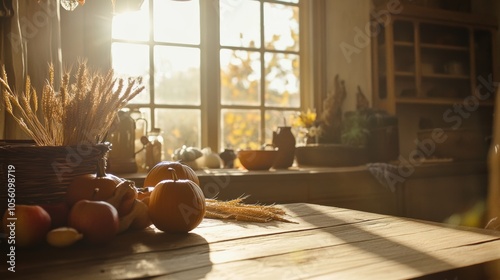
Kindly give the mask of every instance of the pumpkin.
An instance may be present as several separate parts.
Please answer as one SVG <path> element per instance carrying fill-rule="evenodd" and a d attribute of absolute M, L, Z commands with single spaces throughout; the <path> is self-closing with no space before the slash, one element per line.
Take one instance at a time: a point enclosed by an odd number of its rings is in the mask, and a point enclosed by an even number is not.
<path fill-rule="evenodd" d="M 67 188 L 66 199 L 67 203 L 71 206 L 80 200 L 87 199 L 85 200 L 103 201 L 113 196 L 116 186 L 123 180 L 115 175 L 106 174 L 105 169 L 105 163 L 104 158 L 98 161 L 96 174 L 87 174 L 76 176 Z"/>
<path fill-rule="evenodd" d="M 179 179 L 189 179 L 195 183 L 199 186 L 200 183 L 198 177 L 195 172 L 192 168 L 186 165 L 179 162 L 166 161 L 162 161 L 154 166 L 148 173 L 145 178 L 144 182 L 143 187 L 153 187 L 161 181 L 168 179 L 173 179 L 173 173 L 169 171 L 169 168 L 173 168 L 176 174 Z"/>
<path fill-rule="evenodd" d="M 176 172 L 172 167 L 167 170 L 171 173 L 172 179 L 164 180 L 157 184 L 150 195 L 148 212 L 152 222 L 159 230 L 167 232 L 189 232 L 200 224 L 203 219 L 205 212 L 205 198 L 199 186 L 191 180 L 178 178 Z"/>
<path fill-rule="evenodd" d="M 175 150 L 173 156 L 173 160 L 178 160 L 184 162 L 190 162 L 195 160 L 203 156 L 203 152 L 197 148 L 193 147 L 188 147 L 184 144 L 182 147 Z"/>

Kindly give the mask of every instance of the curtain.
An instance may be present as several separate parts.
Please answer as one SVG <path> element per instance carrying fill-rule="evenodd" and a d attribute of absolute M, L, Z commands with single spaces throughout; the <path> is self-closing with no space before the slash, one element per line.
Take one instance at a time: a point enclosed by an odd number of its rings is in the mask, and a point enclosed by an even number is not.
<path fill-rule="evenodd" d="M 53 63 L 56 72 L 56 76 L 60 74 L 61 57 L 60 52 L 60 27 L 59 0 L 42 0 L 39 2 L 32 0 L 4 0 L 3 2 L 8 4 L 12 9 L 12 16 L 2 18 L 1 35 L 1 59 L 0 63 L 6 68 L 11 88 L 18 92 L 23 91 L 26 75 L 30 76 L 33 87 L 39 92 L 48 75 L 48 64 Z M 8 139 L 23 139 L 27 138 L 20 128 L 2 107 L 0 122 L 0 126 L 1 138 Z"/>

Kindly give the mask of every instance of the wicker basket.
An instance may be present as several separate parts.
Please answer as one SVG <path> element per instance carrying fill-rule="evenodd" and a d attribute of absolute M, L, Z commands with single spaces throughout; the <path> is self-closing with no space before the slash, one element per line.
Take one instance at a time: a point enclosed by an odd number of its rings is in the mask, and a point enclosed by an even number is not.
<path fill-rule="evenodd" d="M 1 189 L 0 200 L 6 202 L 10 196 L 15 195 L 15 204 L 44 204 L 61 202 L 65 200 L 66 189 L 74 177 L 84 174 L 90 174 L 96 172 L 98 160 L 104 158 L 109 150 L 109 145 L 105 144 L 100 144 L 96 145 L 62 146 L 5 145 L 0 147 L 0 183 Z M 0 207 L 2 212 L 6 209 L 7 203 L 2 203 Z M 9 173 L 10 177 L 13 184 L 9 186 Z"/>

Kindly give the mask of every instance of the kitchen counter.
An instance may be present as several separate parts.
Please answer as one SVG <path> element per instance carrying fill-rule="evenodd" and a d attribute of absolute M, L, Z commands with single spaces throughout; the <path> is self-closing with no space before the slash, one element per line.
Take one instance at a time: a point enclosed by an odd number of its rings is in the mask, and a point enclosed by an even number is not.
<path fill-rule="evenodd" d="M 385 214 L 404 216 L 435 221 L 440 221 L 453 214 L 461 211 L 478 200 L 484 199 L 487 185 L 487 167 L 485 162 L 470 162 L 433 162 L 416 165 L 368 165 L 332 168 L 320 167 L 293 167 L 286 170 L 252 171 L 233 169 L 216 169 L 198 170 L 197 174 L 206 197 L 227 200 L 243 196 L 248 196 L 245 201 L 251 203 L 288 203 L 307 202 Z M 135 181 L 137 186 L 142 186 L 146 174 L 119 174 L 119 176 Z M 380 169 L 386 175 L 380 182 L 371 171 Z M 394 185 L 387 184 L 388 180 Z"/>

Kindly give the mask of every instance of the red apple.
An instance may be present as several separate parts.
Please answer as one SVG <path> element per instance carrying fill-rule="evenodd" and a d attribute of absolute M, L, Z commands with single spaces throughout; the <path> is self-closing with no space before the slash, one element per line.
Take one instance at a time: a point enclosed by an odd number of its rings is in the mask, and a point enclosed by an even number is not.
<path fill-rule="evenodd" d="M 103 244 L 112 240 L 118 232 L 119 228 L 119 223 L 118 212 L 110 203 L 103 201 L 80 200 L 74 204 L 70 211 L 68 221 L 68 225 L 83 234 L 83 239 L 92 244 Z"/>
<path fill-rule="evenodd" d="M 67 203 L 65 202 L 58 202 L 60 203 L 41 204 L 40 206 L 50 215 L 51 219 L 51 229 L 67 226 L 67 223 L 69 212 L 69 207 Z"/>
<path fill-rule="evenodd" d="M 4 232 L 7 234 L 8 238 L 7 242 L 9 245 L 13 245 L 21 247 L 30 247 L 41 243 L 50 229 L 51 225 L 51 217 L 43 208 L 37 205 L 16 205 L 14 210 L 7 209 L 4 214 L 2 222 Z"/>

